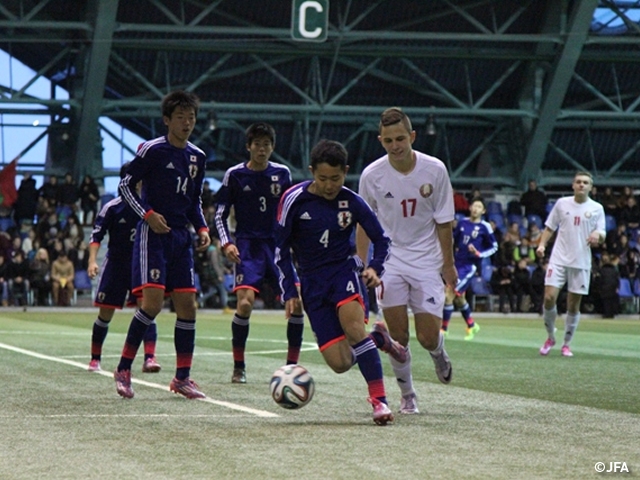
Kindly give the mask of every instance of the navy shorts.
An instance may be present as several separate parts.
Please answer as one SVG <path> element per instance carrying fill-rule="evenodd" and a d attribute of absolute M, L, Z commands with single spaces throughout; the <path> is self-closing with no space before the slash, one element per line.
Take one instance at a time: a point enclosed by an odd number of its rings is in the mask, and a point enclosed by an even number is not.
<path fill-rule="evenodd" d="M 274 241 L 265 239 L 245 239 L 239 238 L 236 243 L 241 260 L 241 264 L 234 264 L 234 281 L 233 292 L 240 288 L 249 288 L 259 293 L 261 286 L 265 280 L 270 281 L 274 287 L 277 287 L 279 272 L 275 264 L 274 259 L 275 246 Z"/>
<path fill-rule="evenodd" d="M 463 263 L 465 264 L 456 264 L 456 269 L 458 273 L 458 281 L 456 285 L 456 292 L 461 294 L 465 292 L 468 288 L 471 282 L 477 271 L 477 268 L 475 264 Z"/>
<path fill-rule="evenodd" d="M 101 270 L 96 295 L 94 301 L 94 306 L 117 309 L 121 309 L 127 299 L 127 306 L 133 306 L 136 302 L 135 297 L 129 295 L 131 288 L 131 259 L 112 260 L 108 256 L 104 261 Z"/>
<path fill-rule="evenodd" d="M 186 228 L 173 228 L 168 234 L 155 234 L 146 222 L 139 222 L 137 229 L 134 245 L 132 267 L 132 292 L 139 297 L 143 288 L 149 287 L 162 288 L 166 293 L 173 292 L 196 292 L 194 279 L 193 240 L 190 231 Z"/>
<path fill-rule="evenodd" d="M 321 272 L 317 272 L 311 276 L 300 278 L 302 302 L 320 350 L 322 351 L 337 342 L 345 338 L 345 334 L 340 323 L 338 315 L 338 308 L 342 305 L 354 300 L 358 301 L 362 306 L 365 313 L 365 323 L 369 312 L 367 290 L 361 277 L 361 269 L 355 266 L 355 262 L 351 261 L 332 268 L 326 268 Z"/>

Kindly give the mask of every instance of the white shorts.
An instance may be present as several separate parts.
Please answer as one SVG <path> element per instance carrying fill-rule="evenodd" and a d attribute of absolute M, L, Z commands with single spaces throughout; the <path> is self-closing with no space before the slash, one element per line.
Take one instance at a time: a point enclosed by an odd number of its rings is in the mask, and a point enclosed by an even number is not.
<path fill-rule="evenodd" d="M 408 305 L 414 313 L 430 313 L 442 319 L 445 296 L 445 285 L 439 272 L 426 272 L 422 271 L 419 277 L 414 275 L 385 272 L 381 278 L 382 282 L 376 290 L 378 304 L 382 309 L 397 306 Z"/>
<path fill-rule="evenodd" d="M 560 289 L 567 283 L 569 292 L 584 295 L 588 295 L 591 276 L 591 271 L 586 269 L 578 269 L 549 263 L 545 278 L 545 286 L 547 285 L 556 287 Z"/>

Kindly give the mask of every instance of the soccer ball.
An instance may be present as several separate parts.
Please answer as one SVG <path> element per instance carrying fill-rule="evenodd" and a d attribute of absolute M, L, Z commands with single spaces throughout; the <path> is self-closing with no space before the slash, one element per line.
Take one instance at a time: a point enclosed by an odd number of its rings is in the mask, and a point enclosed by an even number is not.
<path fill-rule="evenodd" d="M 286 365 L 277 369 L 274 373 L 270 381 L 270 389 L 272 397 L 277 404 L 282 407 L 288 409 L 297 409 L 302 407 L 309 403 L 314 395 L 315 387 L 315 383 L 312 377 L 306 368 L 300 365 Z"/>

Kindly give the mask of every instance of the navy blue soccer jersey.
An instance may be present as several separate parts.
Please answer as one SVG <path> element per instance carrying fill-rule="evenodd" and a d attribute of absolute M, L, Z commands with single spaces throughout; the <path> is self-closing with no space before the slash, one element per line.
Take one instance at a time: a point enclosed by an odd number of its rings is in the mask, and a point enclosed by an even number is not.
<path fill-rule="evenodd" d="M 185 149 L 170 145 L 166 135 L 143 143 L 136 154 L 119 186 L 122 196 L 141 219 L 151 210 L 163 215 L 170 228 L 185 228 L 190 222 L 197 231 L 207 227 L 201 207 L 201 196 L 205 170 L 205 153 L 189 141 Z M 142 189 L 140 197 L 136 192 L 136 184 L 142 179 Z"/>
<path fill-rule="evenodd" d="M 307 191 L 311 181 L 306 181 L 295 186 L 287 191 L 281 199 L 278 211 L 278 225 L 276 231 L 276 263 L 282 274 L 282 285 L 285 301 L 297 295 L 294 284 L 295 280 L 291 253 L 292 249 L 297 263 L 297 272 L 301 278 L 313 275 L 321 277 L 324 269 L 343 265 L 354 260 L 363 263 L 355 255 L 354 233 L 357 223 L 362 226 L 373 245 L 373 254 L 368 266 L 373 268 L 380 277 L 384 270 L 384 262 L 388 255 L 390 240 L 385 234 L 373 211 L 361 197 L 350 189 L 343 187 L 335 199 L 329 200 Z"/>
<path fill-rule="evenodd" d="M 126 202 L 121 197 L 117 197 L 103 206 L 96 219 L 90 238 L 90 243 L 100 244 L 107 233 L 109 234 L 108 249 L 107 256 L 111 259 L 126 262 L 130 262 L 132 257 L 132 251 L 136 228 L 140 218 Z"/>
<path fill-rule="evenodd" d="M 491 225 L 486 221 L 472 222 L 469 218 L 465 218 L 457 223 L 453 234 L 455 250 L 455 264 L 476 264 L 480 259 L 489 257 L 498 251 L 498 244 L 493 233 Z M 473 245 L 478 253 L 476 254 L 469 251 L 469 245 Z"/>
<path fill-rule="evenodd" d="M 216 227 L 222 246 L 231 243 L 227 222 L 231 207 L 234 207 L 236 224 L 235 239 L 273 239 L 277 213 L 278 203 L 283 193 L 290 187 L 292 183 L 290 170 L 284 165 L 268 161 L 267 169 L 260 171 L 255 171 L 248 168 L 246 163 L 236 165 L 228 169 L 223 179 L 222 185 L 217 194 L 217 208 L 215 218 Z"/>

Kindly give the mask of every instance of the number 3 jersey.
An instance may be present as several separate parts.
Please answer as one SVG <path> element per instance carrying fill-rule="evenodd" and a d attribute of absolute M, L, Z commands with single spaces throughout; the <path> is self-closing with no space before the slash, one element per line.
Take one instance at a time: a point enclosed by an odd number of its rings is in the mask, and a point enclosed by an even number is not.
<path fill-rule="evenodd" d="M 273 239 L 276 222 L 276 215 L 278 203 L 282 195 L 292 184 L 290 171 L 287 166 L 272 162 L 268 162 L 266 169 L 261 171 L 250 170 L 245 163 L 229 168 L 225 174 L 221 187 L 217 194 L 217 207 L 215 219 L 216 227 L 222 245 L 224 246 L 231 242 L 227 221 L 232 205 L 234 210 L 236 224 L 235 233 L 235 238 L 253 239 Z"/>
<path fill-rule="evenodd" d="M 119 188 L 123 198 L 142 219 L 150 209 L 164 216 L 170 228 L 185 228 L 190 222 L 197 231 L 207 227 L 202 210 L 201 201 L 202 186 L 205 172 L 205 153 L 188 141 L 186 148 L 179 148 L 171 145 L 166 136 L 148 141 L 142 144 L 127 170 L 127 174 L 120 183 Z M 142 179 L 142 188 L 140 198 L 135 191 L 136 184 Z"/>
<path fill-rule="evenodd" d="M 430 269 L 441 270 L 443 263 L 443 256 L 435 225 L 453 221 L 454 217 L 453 191 L 448 173 L 444 164 L 438 159 L 414 150 L 416 161 L 414 169 L 407 174 L 401 173 L 391 166 L 387 154 L 375 161 L 365 168 L 360 178 L 359 193 L 375 212 L 385 232 L 391 239 L 390 255 L 385 265 L 389 272 L 405 272 L 408 265 L 417 270 Z"/>
<path fill-rule="evenodd" d="M 311 181 L 307 181 L 290 188 L 282 198 L 278 210 L 278 224 L 276 232 L 276 263 L 285 278 L 281 283 L 284 293 L 284 301 L 297 295 L 295 288 L 291 252 L 292 248 L 297 264 L 297 272 L 302 279 L 312 277 L 319 282 L 346 265 L 353 264 L 354 269 L 363 269 L 362 261 L 355 254 L 354 232 L 357 224 L 361 225 L 373 243 L 373 256 L 368 265 L 380 276 L 384 270 L 383 264 L 388 254 L 389 241 L 372 210 L 360 196 L 344 186 L 333 201 L 307 191 Z"/>

